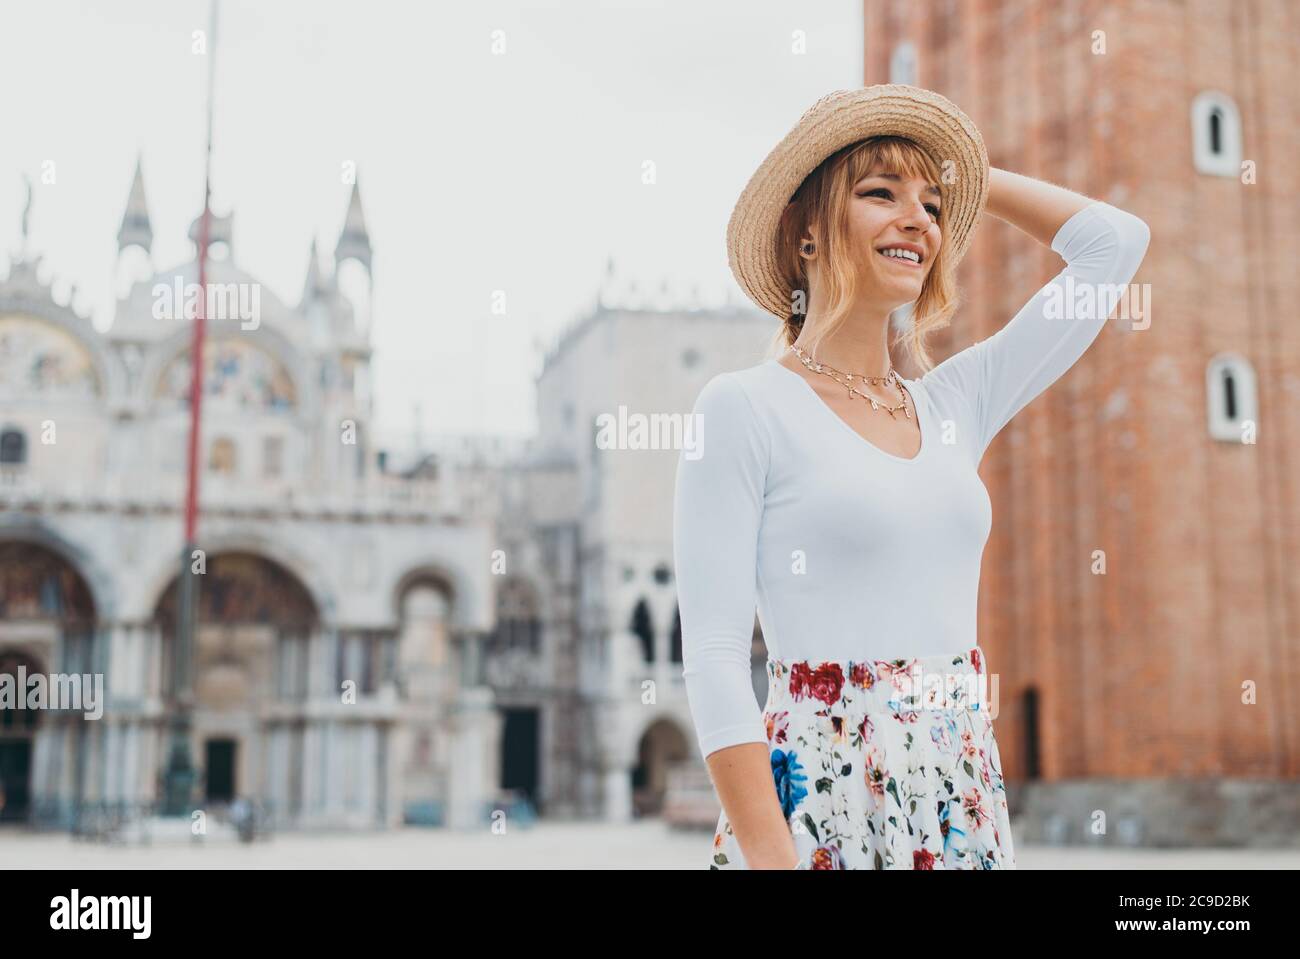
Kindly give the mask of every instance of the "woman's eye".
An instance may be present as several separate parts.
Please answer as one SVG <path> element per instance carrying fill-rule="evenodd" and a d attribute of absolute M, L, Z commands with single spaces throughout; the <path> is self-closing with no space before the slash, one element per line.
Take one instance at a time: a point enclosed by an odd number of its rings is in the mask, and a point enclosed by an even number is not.
<path fill-rule="evenodd" d="M 893 200 L 893 194 L 883 187 L 876 187 L 875 190 L 869 190 L 863 194 L 858 194 L 858 196 L 873 196 L 877 194 L 884 194 L 889 199 Z M 939 218 L 939 207 L 931 203 L 927 203 L 926 208 L 934 218 Z"/>

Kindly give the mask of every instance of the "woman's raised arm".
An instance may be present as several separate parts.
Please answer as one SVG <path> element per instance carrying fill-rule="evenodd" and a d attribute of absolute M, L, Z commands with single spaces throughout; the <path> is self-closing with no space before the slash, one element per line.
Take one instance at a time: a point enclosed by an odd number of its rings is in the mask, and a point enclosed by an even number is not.
<path fill-rule="evenodd" d="M 971 411 L 971 448 L 977 464 L 994 437 L 1011 418 L 1060 377 L 1079 359 L 1101 330 L 1140 265 L 1150 241 L 1148 224 L 1133 214 L 1050 184 L 996 169 L 991 171 L 988 211 L 1047 244 L 1065 260 L 1066 267 L 1034 295 L 1001 330 L 946 359 L 922 377 L 924 384 L 958 393 Z"/>

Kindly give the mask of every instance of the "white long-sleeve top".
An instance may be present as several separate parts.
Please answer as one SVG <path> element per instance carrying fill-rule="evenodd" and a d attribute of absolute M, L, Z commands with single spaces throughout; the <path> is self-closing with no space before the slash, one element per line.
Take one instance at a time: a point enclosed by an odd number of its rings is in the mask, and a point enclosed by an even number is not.
<path fill-rule="evenodd" d="M 904 379 L 921 426 L 921 449 L 912 460 L 889 454 L 856 433 L 801 377 L 773 359 L 711 378 L 695 403 L 695 448 L 683 448 L 678 462 L 674 507 L 674 549 L 687 698 L 702 755 L 739 743 L 768 741 L 751 676 L 751 646 L 756 608 L 769 656 L 782 659 L 890 659 L 966 650 L 976 645 L 977 597 L 982 553 L 991 528 L 991 501 L 977 470 L 990 441 L 1011 418 L 1071 367 L 1098 335 L 1145 254 L 1150 230 L 1140 218 L 1096 200 L 1064 222 L 1050 245 L 1067 265 L 997 333 L 955 354 L 917 380 Z"/>

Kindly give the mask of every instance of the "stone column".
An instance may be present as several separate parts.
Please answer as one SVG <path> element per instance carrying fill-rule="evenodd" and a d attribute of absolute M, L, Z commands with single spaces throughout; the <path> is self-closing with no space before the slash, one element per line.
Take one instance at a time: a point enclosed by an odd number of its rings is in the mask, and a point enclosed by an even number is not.
<path fill-rule="evenodd" d="M 647 679 L 656 679 L 663 663 L 645 664 L 641 657 L 639 639 L 630 630 L 611 630 L 608 635 L 606 687 L 599 703 L 593 707 L 598 717 L 596 727 L 599 740 L 595 750 L 602 794 L 603 819 L 610 822 L 627 822 L 633 818 L 632 797 L 630 777 L 632 746 L 625 741 L 629 735 L 627 717 L 628 710 L 640 708 L 641 682 Z"/>
<path fill-rule="evenodd" d="M 618 823 L 630 822 L 633 818 L 633 811 L 630 769 L 626 767 L 621 768 L 615 766 L 604 769 L 603 780 L 605 803 L 605 814 L 604 821 Z"/>
<path fill-rule="evenodd" d="M 306 706 L 310 707 L 312 703 L 337 702 L 339 691 L 335 683 L 333 665 L 336 659 L 337 628 L 333 623 L 322 625 L 312 633 L 308 644 Z M 304 723 L 302 741 L 302 770 L 300 819 L 305 823 L 310 823 L 319 818 L 325 809 L 326 794 L 320 787 L 322 742 L 325 735 L 327 720 L 313 717 Z"/>
<path fill-rule="evenodd" d="M 487 686 L 460 690 L 448 732 L 452 746 L 450 758 L 454 774 L 448 778 L 449 797 L 447 825 L 452 828 L 469 830 L 489 828 L 488 805 L 497 793 L 502 719 L 495 707 L 495 696 Z"/>
<path fill-rule="evenodd" d="M 122 773 L 123 788 L 122 797 L 125 802 L 134 806 L 143 801 L 146 785 L 143 781 L 140 759 L 141 724 L 133 719 L 123 726 Z"/>
<path fill-rule="evenodd" d="M 102 767 L 102 786 L 101 799 L 113 803 L 122 801 L 123 797 L 122 758 L 121 754 L 122 740 L 122 725 L 116 717 L 110 718 L 106 711 L 105 717 L 99 721 L 101 728 L 99 748 L 103 757 Z"/>
<path fill-rule="evenodd" d="M 48 804 L 52 803 L 56 797 L 53 792 L 52 773 L 55 743 L 55 731 L 52 723 L 46 721 L 38 723 L 34 735 L 32 747 L 33 751 L 30 778 L 31 788 L 30 803 L 45 812 Z"/>
<path fill-rule="evenodd" d="M 303 749 L 303 762 L 301 806 L 300 818 L 309 823 L 315 816 L 321 805 L 321 798 L 318 793 L 317 786 L 320 776 L 319 769 L 320 737 L 323 720 L 310 720 L 304 725 L 302 749 Z"/>
<path fill-rule="evenodd" d="M 625 742 L 630 734 L 627 728 L 626 713 L 630 706 L 624 701 L 612 699 L 597 709 L 602 717 L 597 725 L 600 742 L 597 748 L 602 783 L 604 821 L 619 823 L 630 822 L 633 818 L 631 768 L 635 751 L 634 744 Z"/>

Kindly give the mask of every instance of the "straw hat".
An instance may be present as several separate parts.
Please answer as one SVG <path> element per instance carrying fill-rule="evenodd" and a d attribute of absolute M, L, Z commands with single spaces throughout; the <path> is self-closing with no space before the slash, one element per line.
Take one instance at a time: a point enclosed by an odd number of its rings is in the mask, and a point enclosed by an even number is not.
<path fill-rule="evenodd" d="M 737 201 L 727 228 L 728 263 L 742 288 L 763 309 L 783 319 L 790 316 L 793 292 L 778 268 L 776 244 L 779 219 L 796 190 L 827 156 L 846 146 L 871 136 L 890 135 L 908 138 L 925 150 L 952 182 L 940 183 L 944 215 L 944 241 L 952 250 L 954 266 L 965 253 L 988 193 L 988 159 L 982 136 L 970 118 L 944 96 L 922 88 L 899 84 L 883 84 L 833 92 L 816 101 L 761 163 Z"/>

